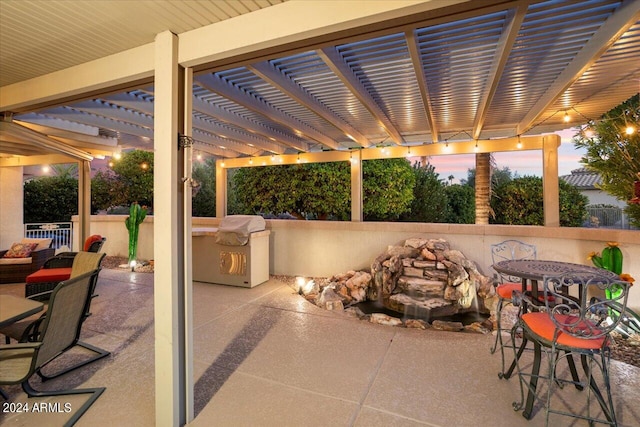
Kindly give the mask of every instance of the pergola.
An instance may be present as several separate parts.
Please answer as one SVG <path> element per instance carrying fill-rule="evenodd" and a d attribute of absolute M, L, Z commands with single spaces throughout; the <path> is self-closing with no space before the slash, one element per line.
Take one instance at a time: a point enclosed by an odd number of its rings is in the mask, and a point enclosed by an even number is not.
<path fill-rule="evenodd" d="M 129 2 L 41 2 L 2 0 L 0 12 L 0 111 L 5 115 L 0 127 L 0 172 L 6 192 L 6 169 L 33 164 L 73 161 L 81 163 L 81 235 L 88 234 L 88 165 L 93 156 L 107 156 L 130 147 L 155 151 L 156 361 L 156 421 L 176 425 L 193 417 L 190 351 L 190 212 L 188 182 L 192 150 L 205 152 L 218 158 L 218 216 L 224 216 L 226 168 L 314 161 L 352 161 L 353 221 L 361 221 L 361 161 L 374 158 L 476 153 L 478 160 L 495 151 L 542 150 L 545 178 L 545 222 L 557 226 L 557 137 L 541 134 L 568 127 L 565 116 L 574 124 L 586 124 L 639 91 L 640 69 L 640 0 L 521 1 L 281 1 L 276 0 Z"/>

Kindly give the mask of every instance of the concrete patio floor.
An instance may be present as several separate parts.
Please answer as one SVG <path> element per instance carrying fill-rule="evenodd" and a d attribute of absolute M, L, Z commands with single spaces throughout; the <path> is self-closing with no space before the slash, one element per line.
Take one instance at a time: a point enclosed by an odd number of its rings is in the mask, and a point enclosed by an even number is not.
<path fill-rule="evenodd" d="M 493 335 L 415 330 L 370 324 L 338 313 L 324 311 L 308 303 L 284 283 L 273 279 L 253 289 L 194 283 L 194 357 L 196 405 L 197 416 L 190 426 L 539 426 L 545 425 L 545 412 L 538 403 L 533 419 L 528 421 L 512 409 L 512 402 L 519 399 L 518 380 L 499 380 L 500 357 L 489 353 Z M 37 389 L 57 389 L 67 387 L 107 387 L 106 391 L 79 421 L 77 426 L 155 426 L 154 380 L 153 275 L 104 269 L 101 274 L 91 316 L 83 326 L 83 340 L 111 351 L 111 356 L 63 377 L 42 384 L 34 378 L 31 384 Z M 640 426 L 640 369 L 623 363 L 611 361 L 612 387 L 620 426 Z M 70 415 L 66 413 L 13 413 L 1 411 L 0 426 L 61 426 Z M 566 386 L 557 402 L 582 412 L 585 407 L 585 394 Z M 553 415 L 549 424 L 555 426 L 586 426 L 587 422 Z M 11 402 L 27 402 L 26 396 L 19 386 L 3 386 Z M 68 403 L 76 409 L 86 397 L 64 397 L 28 400 Z M 23 284 L 0 285 L 0 292 L 23 295 Z M 597 403 L 592 403 L 592 412 L 599 409 Z"/>

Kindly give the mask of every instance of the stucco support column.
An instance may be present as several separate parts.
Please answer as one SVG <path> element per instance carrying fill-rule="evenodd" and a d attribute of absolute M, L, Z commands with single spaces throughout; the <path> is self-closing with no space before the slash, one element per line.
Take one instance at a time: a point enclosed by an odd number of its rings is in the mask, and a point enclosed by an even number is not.
<path fill-rule="evenodd" d="M 477 153 L 475 158 L 476 162 L 475 191 L 475 224 L 489 224 L 491 188 L 491 153 Z"/>
<path fill-rule="evenodd" d="M 194 418 L 194 383 L 193 360 L 193 302 L 192 261 L 192 209 L 193 187 L 195 183 L 192 178 L 192 158 L 193 154 L 192 123 L 193 77 L 193 70 L 189 68 L 184 70 L 184 77 L 182 81 L 182 94 L 183 104 L 182 113 L 183 117 L 182 132 L 188 138 L 182 139 L 187 142 L 182 145 L 182 168 L 181 173 L 183 177 L 183 216 L 184 267 L 184 311 L 185 357 L 184 361 L 185 373 L 184 385 L 185 391 L 186 421 L 191 422 Z"/>
<path fill-rule="evenodd" d="M 350 162 L 351 166 L 350 168 L 351 174 L 351 221 L 358 222 L 363 221 L 363 191 L 362 156 L 361 150 L 355 150 L 351 152 Z"/>
<path fill-rule="evenodd" d="M 78 229 L 74 232 L 78 233 L 77 240 L 79 243 L 79 247 L 73 250 L 82 250 L 86 239 L 91 233 L 90 229 L 91 213 L 91 178 L 90 173 L 91 169 L 89 161 L 82 160 L 78 162 Z"/>
<path fill-rule="evenodd" d="M 178 136 L 184 123 L 184 73 L 178 63 L 178 36 L 167 31 L 157 35 L 155 40 L 154 127 L 154 144 L 155 148 L 154 163 L 154 254 L 155 264 L 154 287 L 155 355 L 155 426 L 178 426 L 187 423 L 186 363 L 185 350 L 185 238 L 184 181 L 184 149 L 179 148 Z"/>
<path fill-rule="evenodd" d="M 559 187 L 558 164 L 558 148 L 561 143 L 561 138 L 557 135 L 545 135 L 543 139 L 543 199 L 544 221 L 544 226 L 560 226 L 559 213 L 560 209 L 559 202 Z"/>
<path fill-rule="evenodd" d="M 217 160 L 216 163 L 216 218 L 223 218 L 227 213 L 227 185 L 228 187 L 227 178 L 228 176 L 226 168 L 222 166 L 225 160 Z"/>
<path fill-rule="evenodd" d="M 23 178 L 23 167 L 0 167 L 0 249 L 9 249 L 12 243 L 19 242 L 24 235 L 24 226 L 23 205 L 24 201 Z"/>

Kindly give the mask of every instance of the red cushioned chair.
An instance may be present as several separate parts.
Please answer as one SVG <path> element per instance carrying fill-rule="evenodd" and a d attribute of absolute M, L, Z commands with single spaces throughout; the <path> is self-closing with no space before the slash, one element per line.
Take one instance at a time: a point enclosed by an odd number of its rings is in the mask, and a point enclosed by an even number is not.
<path fill-rule="evenodd" d="M 521 402 L 514 402 L 514 410 L 523 409 L 523 417 L 531 419 L 539 379 L 547 379 L 546 414 L 546 425 L 549 425 L 549 414 L 558 414 L 588 420 L 590 425 L 596 422 L 617 426 L 609 379 L 610 333 L 616 329 L 622 316 L 612 316 L 614 308 L 624 314 L 628 295 L 629 283 L 619 280 L 612 280 L 607 276 L 574 274 L 569 276 L 548 276 L 544 278 L 545 311 L 523 313 L 511 333 L 520 327 L 523 333 L 522 350 L 530 340 L 534 345 L 534 359 L 530 372 L 524 372 L 516 355 L 516 361 L 521 389 Z M 567 383 L 572 384 L 579 390 L 586 389 L 587 404 L 572 408 L 566 408 L 566 399 L 559 397 L 557 402 L 562 402 L 562 407 L 555 401 L 552 409 L 552 397 L 561 393 L 562 386 Z M 579 354 L 585 377 L 578 378 L 572 357 Z M 621 293 L 608 299 L 594 297 L 588 298 L 592 295 L 603 295 L 605 289 L 619 289 Z M 541 357 L 544 352 L 547 356 L 548 368 L 546 373 L 540 374 Z M 569 365 L 570 379 L 558 366 L 565 358 Z M 593 397 L 599 404 L 601 411 L 592 411 L 589 404 Z M 513 299 L 517 302 L 528 298 L 516 291 Z M 599 369 L 602 375 L 593 375 L 593 369 Z M 525 385 L 527 390 L 526 403 L 524 395 Z"/>
<path fill-rule="evenodd" d="M 78 252 L 62 252 L 47 260 L 41 269 L 31 274 L 26 277 L 25 293 L 25 297 L 29 297 L 35 295 L 41 295 L 34 298 L 41 301 L 48 299 L 48 293 L 59 283 L 70 278 L 73 261 Z M 107 239 L 99 235 L 92 235 L 86 239 L 82 251 L 98 253 Z"/>
<path fill-rule="evenodd" d="M 501 353 L 502 369 L 499 375 L 502 379 L 505 371 L 505 362 L 504 347 L 512 345 L 508 342 L 503 342 L 502 331 L 510 333 L 511 327 L 506 328 L 502 326 L 501 318 L 502 316 L 502 308 L 505 302 L 511 302 L 513 291 L 522 291 L 522 285 L 520 277 L 513 277 L 499 273 L 495 291 L 498 298 L 498 303 L 496 309 L 496 338 L 493 346 L 490 351 L 492 355 L 499 346 Z M 535 260 L 537 256 L 536 246 L 532 245 L 516 240 L 507 240 L 500 243 L 491 245 L 491 253 L 493 265 L 500 261 L 511 260 Z"/>

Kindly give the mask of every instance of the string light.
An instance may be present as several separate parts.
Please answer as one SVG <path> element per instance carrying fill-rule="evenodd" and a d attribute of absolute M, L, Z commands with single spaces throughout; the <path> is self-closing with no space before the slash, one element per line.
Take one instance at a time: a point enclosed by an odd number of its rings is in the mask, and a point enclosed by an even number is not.
<path fill-rule="evenodd" d="M 628 135 L 633 135 L 635 131 L 635 128 L 632 126 L 627 126 L 625 130 L 625 133 Z"/>

